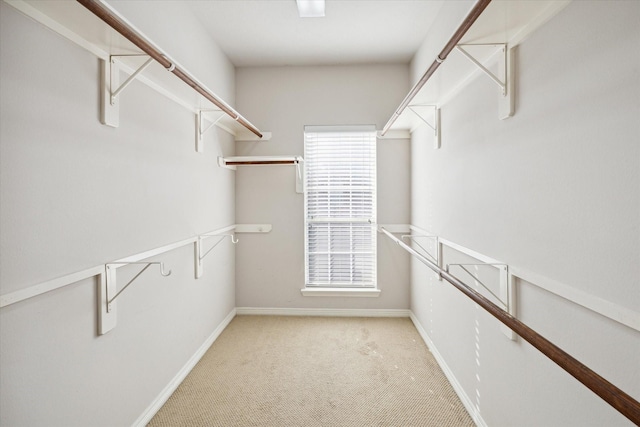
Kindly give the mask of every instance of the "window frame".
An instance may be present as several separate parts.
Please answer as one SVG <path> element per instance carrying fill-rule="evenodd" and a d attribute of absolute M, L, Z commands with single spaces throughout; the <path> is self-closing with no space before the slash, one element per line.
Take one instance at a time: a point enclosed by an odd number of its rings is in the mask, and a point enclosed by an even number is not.
<path fill-rule="evenodd" d="M 305 287 L 303 291 L 303 295 L 346 296 L 378 296 L 377 279 L 377 140 L 375 125 L 360 125 L 358 126 L 304 126 L 304 150 L 305 154 L 304 171 L 304 201 Z M 314 133 L 371 133 L 371 147 L 367 148 L 369 152 L 371 162 L 368 169 L 370 188 L 370 205 L 367 205 L 371 214 L 364 217 L 333 217 L 311 218 L 309 212 L 310 197 L 309 182 L 309 150 L 307 134 Z M 370 265 L 365 271 L 372 280 L 364 283 L 353 282 L 353 276 L 350 283 L 338 282 L 334 283 L 323 281 L 314 283 L 310 279 L 310 231 L 310 225 L 315 223 L 328 224 L 328 228 L 337 224 L 369 224 L 371 228 L 364 233 L 366 239 L 370 239 L 370 246 L 365 254 L 359 253 L 354 248 L 354 239 L 351 235 L 349 242 L 349 265 L 352 270 L 357 267 L 353 255 L 364 255 L 364 265 Z M 331 245 L 328 239 L 327 244 L 327 256 L 331 257 Z M 354 204 L 350 202 L 348 209 L 352 211 Z M 338 190 L 333 191 L 344 191 L 344 185 Z M 332 190 L 331 185 L 326 188 Z M 349 199 L 353 201 L 350 193 Z M 330 195 L 326 200 L 331 200 Z M 349 233 L 353 233 L 352 227 Z"/>

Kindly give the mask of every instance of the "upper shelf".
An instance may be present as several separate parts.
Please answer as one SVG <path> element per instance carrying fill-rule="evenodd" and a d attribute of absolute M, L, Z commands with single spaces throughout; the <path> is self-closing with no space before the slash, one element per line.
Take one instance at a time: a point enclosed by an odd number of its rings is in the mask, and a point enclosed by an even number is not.
<path fill-rule="evenodd" d="M 219 166 L 235 170 L 237 166 L 275 165 L 294 165 L 296 169 L 296 193 L 303 194 L 304 192 L 304 187 L 303 176 L 304 174 L 302 165 L 304 161 L 303 156 L 238 156 L 234 157 L 219 157 L 218 160 Z"/>
<path fill-rule="evenodd" d="M 219 166 L 238 166 L 261 165 L 298 165 L 305 160 L 300 156 L 237 156 L 233 157 L 219 157 Z"/>
<path fill-rule="evenodd" d="M 120 70 L 130 75 L 140 68 L 148 58 L 147 53 L 130 41 L 84 6 L 76 1 L 26 0 L 4 0 L 9 4 L 25 14 L 86 49 L 105 61 L 109 61 L 113 57 L 117 60 Z M 220 107 L 169 71 L 155 60 L 136 78 L 139 80 L 193 112 L 197 113 L 202 110 L 209 111 L 223 111 Z M 216 125 L 234 135 L 237 140 L 256 140 L 260 138 L 241 123 L 243 121 L 253 126 L 208 88 L 194 78 L 182 67 L 162 52 L 164 58 L 204 90 L 203 91 L 223 104 L 234 116 L 226 114 L 219 118 Z M 162 51 L 129 23 L 125 23 L 133 30 L 135 34 L 160 52 Z M 92 2 L 101 7 L 109 7 L 100 2 Z M 114 16 L 121 18 L 113 11 Z"/>
<path fill-rule="evenodd" d="M 570 0 L 535 1 L 517 0 L 504 1 L 495 0 L 490 2 L 459 42 L 479 63 L 484 64 L 492 62 L 502 50 L 504 44 L 509 49 L 519 44 L 529 35 L 570 3 Z M 464 55 L 454 49 L 437 70 L 415 96 L 409 104 L 414 107 L 414 111 L 406 107 L 389 128 L 394 130 L 403 129 L 412 131 L 424 122 L 424 118 L 420 118 L 416 106 L 427 105 L 440 107 L 465 87 L 480 70 Z"/>

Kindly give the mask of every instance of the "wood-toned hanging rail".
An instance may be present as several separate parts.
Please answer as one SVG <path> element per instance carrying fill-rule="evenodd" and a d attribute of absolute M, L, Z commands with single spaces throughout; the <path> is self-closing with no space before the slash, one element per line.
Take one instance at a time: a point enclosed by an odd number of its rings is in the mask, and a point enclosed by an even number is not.
<path fill-rule="evenodd" d="M 545 338 L 519 320 L 496 305 L 479 293 L 448 272 L 444 270 L 396 237 L 381 226 L 380 230 L 436 273 L 459 290 L 501 322 L 511 329 L 605 401 L 634 423 L 640 426 L 640 403 L 592 370 Z"/>
<path fill-rule="evenodd" d="M 262 161 L 225 161 L 225 164 L 228 166 L 254 165 L 291 165 L 299 163 L 294 160 L 264 160 Z"/>
<path fill-rule="evenodd" d="M 478 0 L 470 12 L 445 46 L 418 82 L 413 87 L 381 131 L 381 136 L 385 135 L 397 119 L 411 102 L 425 84 L 431 77 L 436 70 L 444 61 L 488 5 L 492 0 Z"/>
<path fill-rule="evenodd" d="M 178 66 L 166 55 L 132 28 L 104 4 L 99 0 L 76 0 L 81 4 L 122 35 L 172 73 L 239 123 L 260 138 L 264 135 L 252 124 L 236 111 L 222 100 L 212 93 L 192 76 Z"/>
<path fill-rule="evenodd" d="M 303 162 L 303 158 L 299 156 L 238 156 L 234 157 L 219 158 L 219 164 L 225 166 L 237 166 L 260 165 L 298 165 Z"/>

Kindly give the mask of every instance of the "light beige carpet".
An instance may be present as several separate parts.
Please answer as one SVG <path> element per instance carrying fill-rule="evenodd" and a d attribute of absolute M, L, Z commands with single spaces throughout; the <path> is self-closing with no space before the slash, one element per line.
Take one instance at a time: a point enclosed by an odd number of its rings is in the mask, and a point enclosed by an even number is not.
<path fill-rule="evenodd" d="M 410 320 L 406 318 L 352 318 L 237 316 L 229 325 L 167 402 L 150 422 L 149 426 L 444 426 L 474 426 L 473 422 Z"/>

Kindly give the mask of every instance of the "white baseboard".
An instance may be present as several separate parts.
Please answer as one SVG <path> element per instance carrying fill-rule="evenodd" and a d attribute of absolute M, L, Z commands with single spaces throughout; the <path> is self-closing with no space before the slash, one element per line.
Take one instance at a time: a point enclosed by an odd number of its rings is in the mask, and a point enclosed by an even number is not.
<path fill-rule="evenodd" d="M 189 360 L 138 419 L 134 422 L 133 427 L 143 427 L 147 425 L 153 417 L 169 398 L 208 350 L 222 332 L 236 315 L 235 307 L 218 326 L 209 337 Z"/>
<path fill-rule="evenodd" d="M 468 412 L 477 426 L 482 427 L 487 427 L 487 425 L 475 407 L 472 400 L 466 393 L 441 355 L 412 311 L 409 311 L 411 320 L 436 360 L 440 367 L 451 384 Z"/>
<path fill-rule="evenodd" d="M 237 307 L 236 311 L 238 315 L 269 315 L 292 316 L 316 316 L 339 317 L 410 317 L 410 310 L 406 309 L 341 309 L 307 308 L 270 308 L 248 307 Z"/>

